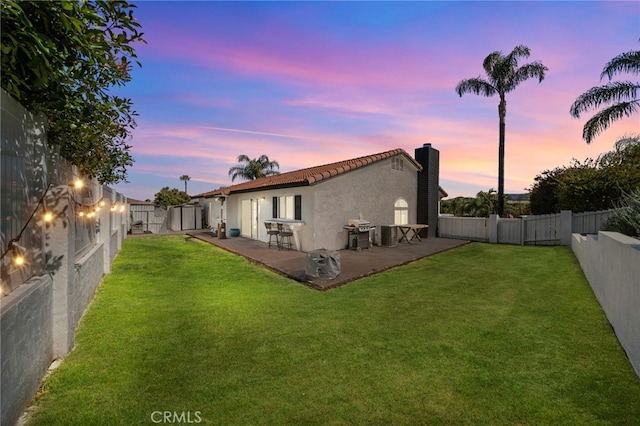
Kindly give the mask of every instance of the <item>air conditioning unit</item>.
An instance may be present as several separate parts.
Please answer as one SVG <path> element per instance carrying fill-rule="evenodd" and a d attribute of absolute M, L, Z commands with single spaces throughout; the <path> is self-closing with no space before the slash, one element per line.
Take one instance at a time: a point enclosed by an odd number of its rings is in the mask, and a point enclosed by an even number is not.
<path fill-rule="evenodd" d="M 381 232 L 380 236 L 381 240 L 381 246 L 386 247 L 394 247 L 398 245 L 398 229 L 396 225 L 381 225 Z"/>

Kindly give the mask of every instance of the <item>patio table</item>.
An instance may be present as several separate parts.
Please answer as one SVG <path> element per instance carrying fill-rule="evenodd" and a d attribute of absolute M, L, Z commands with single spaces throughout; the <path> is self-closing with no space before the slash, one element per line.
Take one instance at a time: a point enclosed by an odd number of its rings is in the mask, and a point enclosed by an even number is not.
<path fill-rule="evenodd" d="M 401 237 L 399 240 L 400 243 L 403 240 L 410 244 L 413 239 L 416 238 L 420 241 L 422 240 L 419 234 L 420 230 L 428 228 L 428 225 L 422 224 L 410 224 L 412 225 L 406 224 L 408 225 L 397 225 L 401 232 Z M 411 232 L 411 235 L 408 234 Z"/>

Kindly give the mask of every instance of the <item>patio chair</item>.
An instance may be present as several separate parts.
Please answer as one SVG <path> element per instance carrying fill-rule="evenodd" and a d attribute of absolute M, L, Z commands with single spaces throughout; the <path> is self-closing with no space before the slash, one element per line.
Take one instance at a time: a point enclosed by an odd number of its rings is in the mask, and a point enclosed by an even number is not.
<path fill-rule="evenodd" d="M 272 240 L 272 236 L 273 238 L 275 235 L 276 240 L 276 244 L 278 248 L 280 248 L 280 244 L 279 235 L 280 234 L 279 230 L 273 228 L 273 224 L 270 222 L 265 222 L 265 226 L 269 237 L 268 247 L 270 248 Z"/>
<path fill-rule="evenodd" d="M 287 246 L 288 250 L 291 250 L 292 245 L 291 242 L 291 236 L 293 236 L 293 232 L 289 227 L 285 228 L 282 223 L 278 223 L 278 229 L 280 237 L 280 249 L 281 249 L 285 246 Z M 285 241 L 286 238 L 286 243 Z"/>

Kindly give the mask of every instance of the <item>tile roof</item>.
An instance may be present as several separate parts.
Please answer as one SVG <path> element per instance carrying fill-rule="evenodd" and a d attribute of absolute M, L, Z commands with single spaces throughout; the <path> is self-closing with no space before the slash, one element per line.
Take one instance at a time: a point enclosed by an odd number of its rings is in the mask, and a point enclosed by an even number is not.
<path fill-rule="evenodd" d="M 154 203 L 152 202 L 143 201 L 127 197 L 127 204 L 144 205 L 154 205 Z"/>
<path fill-rule="evenodd" d="M 398 148 L 380 153 L 332 163 L 298 170 L 261 178 L 218 189 L 193 196 L 193 198 L 197 198 L 201 197 L 208 198 L 220 195 L 229 195 L 233 193 L 246 192 L 285 187 L 306 186 L 311 185 L 330 178 L 392 157 L 401 154 L 407 157 L 418 170 L 422 170 L 421 165 L 403 149 Z"/>

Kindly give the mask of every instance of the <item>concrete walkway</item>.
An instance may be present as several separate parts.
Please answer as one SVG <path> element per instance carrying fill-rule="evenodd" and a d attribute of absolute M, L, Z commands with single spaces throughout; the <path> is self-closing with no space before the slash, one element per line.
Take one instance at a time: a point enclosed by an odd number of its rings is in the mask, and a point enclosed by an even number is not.
<path fill-rule="evenodd" d="M 267 243 L 242 237 L 232 237 L 225 239 L 214 238 L 209 231 L 187 231 L 188 235 L 210 243 L 255 262 L 265 266 L 283 275 L 310 286 L 319 290 L 325 290 L 339 286 L 363 277 L 375 274 L 390 268 L 401 265 L 444 251 L 467 244 L 469 241 L 441 238 L 432 238 L 415 241 L 410 244 L 402 243 L 395 247 L 385 247 L 375 246 L 367 250 L 358 251 L 350 250 L 343 250 L 337 251 L 340 255 L 341 272 L 336 278 L 328 279 L 308 277 L 305 272 L 307 253 L 298 251 L 280 250 L 273 244 L 270 249 Z"/>

